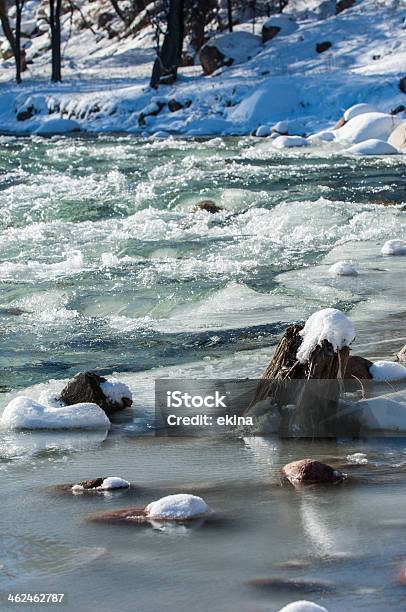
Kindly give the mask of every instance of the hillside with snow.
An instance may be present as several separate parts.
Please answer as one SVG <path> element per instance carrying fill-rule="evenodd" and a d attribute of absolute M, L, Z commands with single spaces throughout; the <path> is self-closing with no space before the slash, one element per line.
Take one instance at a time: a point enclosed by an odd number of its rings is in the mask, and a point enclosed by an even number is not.
<path fill-rule="evenodd" d="M 290 133 L 303 135 L 333 126 L 347 108 L 358 103 L 368 103 L 373 109 L 386 113 L 397 109 L 397 118 L 406 118 L 400 107 L 406 104 L 406 95 L 398 85 L 406 75 L 406 3 L 402 0 L 358 0 L 355 5 L 337 14 L 334 1 L 290 2 L 282 16 L 276 15 L 280 28 L 276 36 L 263 43 L 262 30 L 267 16 L 235 24 L 233 33 L 214 36 L 214 42 L 231 61 L 206 76 L 197 58 L 195 65 L 180 68 L 178 81 L 174 85 L 151 89 L 149 83 L 155 52 L 154 28 L 140 20 L 139 27 L 114 35 L 114 27 L 123 29 L 117 16 L 105 23 L 102 16 L 112 9 L 108 0 L 76 3 L 80 10 L 62 15 L 63 83 L 49 83 L 50 63 L 49 34 L 42 3 L 30 0 L 24 8 L 23 27 L 27 66 L 21 86 L 14 83 L 14 64 L 3 37 L 2 49 L 4 58 L 0 65 L 0 131 L 4 133 L 27 134 L 35 132 L 46 134 L 59 131 L 122 132 L 146 135 L 185 134 L 194 136 L 251 134 L 261 126 L 269 126 L 279 121 L 288 121 Z"/>

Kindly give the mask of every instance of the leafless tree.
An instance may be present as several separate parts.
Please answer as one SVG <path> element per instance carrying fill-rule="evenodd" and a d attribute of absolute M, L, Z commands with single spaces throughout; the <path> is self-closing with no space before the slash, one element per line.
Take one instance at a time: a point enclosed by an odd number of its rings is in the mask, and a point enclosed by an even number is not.
<path fill-rule="evenodd" d="M 61 73 L 61 25 L 60 20 L 62 0 L 49 0 L 50 17 L 51 39 L 52 68 L 51 75 L 51 80 L 54 82 L 59 82 L 62 80 Z"/>
<path fill-rule="evenodd" d="M 150 82 L 150 86 L 156 89 L 161 84 L 171 84 L 177 79 L 177 71 L 181 61 L 184 33 L 184 0 L 169 0 L 169 8 L 167 16 L 167 28 L 162 46 L 155 61 Z"/>

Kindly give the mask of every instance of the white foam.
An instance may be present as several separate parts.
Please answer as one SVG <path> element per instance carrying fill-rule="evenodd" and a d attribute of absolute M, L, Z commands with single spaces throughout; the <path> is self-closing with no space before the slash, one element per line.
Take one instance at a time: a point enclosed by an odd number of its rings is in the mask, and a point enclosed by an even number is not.
<path fill-rule="evenodd" d="M 355 267 L 351 262 L 347 261 L 339 261 L 334 264 L 329 268 L 329 272 L 336 275 L 343 276 L 357 276 L 358 272 Z"/>
<path fill-rule="evenodd" d="M 203 499 L 197 496 L 186 494 L 177 494 L 164 497 L 149 504 L 145 509 L 148 517 L 159 519 L 177 520 L 199 518 L 210 515 L 211 511 Z"/>
<path fill-rule="evenodd" d="M 369 370 L 374 380 L 379 381 L 394 381 L 399 380 L 406 379 L 406 367 L 397 362 L 387 361 L 381 360 L 383 361 L 377 361 L 373 363 Z"/>
<path fill-rule="evenodd" d="M 398 239 L 387 240 L 380 251 L 384 255 L 406 255 L 406 241 Z"/>
<path fill-rule="evenodd" d="M 362 453 L 358 452 L 360 453 L 355 453 L 347 455 L 346 459 L 349 463 L 362 465 L 368 463 L 368 459 L 366 454 Z"/>
<path fill-rule="evenodd" d="M 106 429 L 110 428 L 110 422 L 103 410 L 95 404 L 91 403 L 81 403 L 69 406 L 55 408 L 43 405 L 36 401 L 26 396 L 16 396 L 5 408 L 1 418 L 1 425 L 6 428 L 13 429 Z"/>
<path fill-rule="evenodd" d="M 355 338 L 355 331 L 352 323 L 348 317 L 341 311 L 333 308 L 327 308 L 316 312 L 309 318 L 300 334 L 303 338 L 302 343 L 297 353 L 297 358 L 301 363 L 305 363 L 309 358 L 316 346 L 320 346 L 325 339 L 330 343 L 336 351 L 351 344 Z"/>

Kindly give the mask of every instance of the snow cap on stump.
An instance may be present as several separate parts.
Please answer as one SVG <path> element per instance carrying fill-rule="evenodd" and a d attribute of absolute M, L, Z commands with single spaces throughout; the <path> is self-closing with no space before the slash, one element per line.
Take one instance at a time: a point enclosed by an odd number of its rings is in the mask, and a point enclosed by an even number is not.
<path fill-rule="evenodd" d="M 321 346 L 324 340 L 328 341 L 332 345 L 334 350 L 338 351 L 343 348 L 349 346 L 353 341 L 355 337 L 355 331 L 352 323 L 348 317 L 340 310 L 332 308 L 327 308 L 314 313 L 309 318 L 300 334 L 303 339 L 302 343 L 297 352 L 297 358 L 300 363 L 306 363 L 309 359 L 312 352 L 317 346 Z"/>

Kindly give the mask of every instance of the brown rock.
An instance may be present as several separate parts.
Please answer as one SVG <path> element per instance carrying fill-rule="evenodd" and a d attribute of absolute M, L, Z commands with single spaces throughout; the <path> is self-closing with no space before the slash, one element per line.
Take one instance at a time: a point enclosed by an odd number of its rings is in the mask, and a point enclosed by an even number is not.
<path fill-rule="evenodd" d="M 168 102 L 168 107 L 170 111 L 171 112 L 175 112 L 183 108 L 184 108 L 183 104 L 179 102 L 175 99 L 170 99 Z"/>
<path fill-rule="evenodd" d="M 334 483 L 342 481 L 344 476 L 340 471 L 335 469 L 328 465 L 313 459 L 308 458 L 292 462 L 286 465 L 282 469 L 282 474 L 293 484 L 303 483 L 306 484 L 315 484 Z"/>
<path fill-rule="evenodd" d="M 263 43 L 264 43 L 272 39 L 280 32 L 281 28 L 277 26 L 266 26 L 266 24 L 265 24 L 262 29 L 262 39 Z"/>
<path fill-rule="evenodd" d="M 197 212 L 200 210 L 204 210 L 209 213 L 214 214 L 224 209 L 217 205 L 214 201 L 210 200 L 204 200 L 197 202 L 194 206 L 191 212 Z"/>
<path fill-rule="evenodd" d="M 344 376 L 345 379 L 358 378 L 356 379 L 364 380 L 373 379 L 369 369 L 373 364 L 373 362 L 360 356 L 350 356 L 348 360 L 347 365 Z"/>
<path fill-rule="evenodd" d="M 317 43 L 315 48 L 317 53 L 322 53 L 332 47 L 332 43 L 329 41 L 324 41 L 320 43 Z"/>
<path fill-rule="evenodd" d="M 228 58 L 215 46 L 208 43 L 201 50 L 199 56 L 203 71 L 205 75 L 209 75 L 216 71 L 219 68 L 223 66 L 231 66 L 234 61 L 232 58 Z"/>
<path fill-rule="evenodd" d="M 350 8 L 355 5 L 356 0 L 339 0 L 336 5 L 336 14 L 338 14 Z"/>
<path fill-rule="evenodd" d="M 105 478 L 104 477 L 100 477 L 100 478 L 93 479 L 89 479 L 82 481 L 78 482 L 77 484 L 81 485 L 83 488 L 87 490 L 94 489 L 101 486 Z"/>
<path fill-rule="evenodd" d="M 106 382 L 106 379 L 92 372 L 85 372 L 83 373 L 78 373 L 74 378 L 69 381 L 61 393 L 59 399 L 67 405 L 73 405 L 79 403 L 95 403 L 103 409 L 108 417 L 119 411 L 132 405 L 132 400 L 123 396 L 120 402 L 113 402 L 106 396 L 101 388 L 101 383 Z"/>
<path fill-rule="evenodd" d="M 399 82 L 399 89 L 404 93 L 406 93 L 406 76 L 402 78 L 401 78 Z"/>
<path fill-rule="evenodd" d="M 335 130 L 336 130 L 344 126 L 346 122 L 344 118 L 345 117 L 341 117 L 337 122 L 332 129 Z"/>
<path fill-rule="evenodd" d="M 104 28 L 108 23 L 114 19 L 114 14 L 109 12 L 101 12 L 98 17 L 97 24 L 98 28 Z"/>

